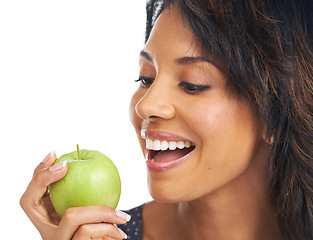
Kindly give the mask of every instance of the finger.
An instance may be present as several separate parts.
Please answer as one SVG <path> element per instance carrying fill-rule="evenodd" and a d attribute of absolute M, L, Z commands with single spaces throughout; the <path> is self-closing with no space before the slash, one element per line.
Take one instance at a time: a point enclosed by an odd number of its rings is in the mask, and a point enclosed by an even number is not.
<path fill-rule="evenodd" d="M 46 155 L 46 156 L 42 161 L 36 168 L 34 171 L 33 176 L 34 177 L 38 172 L 46 169 L 51 166 L 55 162 L 57 158 L 55 154 L 55 151 L 53 151 Z M 48 188 L 47 190 L 43 196 L 43 198 L 47 197 L 48 195 L 49 197 Z"/>
<path fill-rule="evenodd" d="M 64 240 L 71 239 L 71 238 L 81 225 L 87 224 L 98 223 L 104 223 L 123 224 L 130 220 L 130 216 L 125 213 L 103 205 L 94 205 L 92 206 L 80 207 L 70 208 L 66 210 L 60 222 L 57 234 L 57 239 Z"/>
<path fill-rule="evenodd" d="M 45 168 L 35 174 L 28 187 L 27 188 L 26 192 L 24 193 L 26 200 L 30 200 L 26 202 L 32 204 L 33 204 L 37 205 L 41 203 L 41 199 L 46 192 L 47 191 L 47 187 L 52 183 L 57 181 L 64 177 L 67 171 L 67 162 L 65 161 L 57 164 L 49 168 Z"/>
<path fill-rule="evenodd" d="M 62 163 L 54 165 L 54 166 L 49 168 L 45 168 L 37 172 L 34 176 L 27 188 L 20 201 L 20 204 L 22 208 L 38 229 L 40 232 L 42 225 L 42 223 L 51 224 L 50 216 L 46 208 L 42 205 L 41 199 L 45 193 L 49 184 L 58 180 L 65 176 L 67 169 L 67 164 Z"/>
<path fill-rule="evenodd" d="M 55 162 L 57 158 L 55 153 L 53 150 L 51 153 L 47 154 L 40 164 L 38 165 L 34 171 L 33 176 L 34 176 L 40 171 L 49 167 Z"/>
<path fill-rule="evenodd" d="M 48 191 L 47 191 L 41 200 L 42 203 L 49 213 L 51 218 L 51 221 L 56 225 L 58 225 L 60 221 L 60 218 L 56 212 L 52 203 L 51 200 L 50 196 Z M 46 195 L 48 196 L 45 196 Z"/>
<path fill-rule="evenodd" d="M 127 235 L 121 230 L 114 225 L 113 224 L 103 223 L 99 223 L 95 224 L 85 224 L 80 226 L 76 232 L 72 240 L 96 239 L 104 239 L 102 238 L 111 239 L 126 239 Z"/>

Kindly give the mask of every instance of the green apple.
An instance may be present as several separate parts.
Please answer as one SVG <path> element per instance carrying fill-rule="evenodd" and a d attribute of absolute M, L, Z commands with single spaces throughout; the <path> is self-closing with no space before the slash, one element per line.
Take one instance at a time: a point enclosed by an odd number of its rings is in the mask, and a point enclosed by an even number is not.
<path fill-rule="evenodd" d="M 50 197 L 53 205 L 58 215 L 62 217 L 64 212 L 67 208 L 94 205 L 105 205 L 116 209 L 120 197 L 121 189 L 121 183 L 119 174 L 115 165 L 109 158 L 99 151 L 85 150 L 79 150 L 79 146 L 77 144 L 77 151 L 62 155 L 54 164 L 67 160 L 68 167 L 68 171 L 65 177 L 49 186 Z"/>

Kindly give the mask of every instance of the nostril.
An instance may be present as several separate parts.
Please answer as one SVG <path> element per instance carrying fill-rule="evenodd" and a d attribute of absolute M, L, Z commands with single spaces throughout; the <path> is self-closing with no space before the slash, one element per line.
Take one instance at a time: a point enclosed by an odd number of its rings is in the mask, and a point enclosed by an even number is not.
<path fill-rule="evenodd" d="M 149 119 L 152 120 L 163 119 L 168 120 L 174 118 L 175 114 L 174 106 L 173 108 L 172 106 L 168 104 L 164 105 L 166 104 L 162 105 L 160 105 L 155 108 L 153 112 L 151 110 L 151 114 L 149 115 Z"/>
<path fill-rule="evenodd" d="M 153 119 L 160 118 L 158 116 L 154 115 L 153 115 L 148 118 Z"/>
<path fill-rule="evenodd" d="M 151 116 L 150 115 L 148 120 L 151 121 L 155 121 L 159 119 L 163 119 L 161 117 L 154 115 Z"/>
<path fill-rule="evenodd" d="M 137 103 L 135 109 L 138 116 L 143 119 L 151 120 L 151 121 L 159 119 L 164 119 L 168 120 L 174 118 L 175 114 L 175 111 L 174 106 L 164 101 L 164 99 L 160 99 L 153 101 L 145 96 Z"/>

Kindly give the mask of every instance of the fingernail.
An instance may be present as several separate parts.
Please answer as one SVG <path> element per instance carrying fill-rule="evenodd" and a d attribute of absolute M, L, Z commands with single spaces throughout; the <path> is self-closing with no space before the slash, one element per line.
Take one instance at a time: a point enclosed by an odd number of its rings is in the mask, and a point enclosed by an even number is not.
<path fill-rule="evenodd" d="M 124 212 L 117 210 L 115 210 L 117 216 L 122 219 L 127 221 L 128 223 L 130 221 L 131 217 L 131 216 Z"/>
<path fill-rule="evenodd" d="M 49 168 L 50 171 L 55 171 L 59 170 L 63 168 L 67 165 L 67 160 L 60 162 L 54 165 Z"/>
<path fill-rule="evenodd" d="M 127 239 L 128 237 L 122 230 L 118 228 L 118 229 L 120 233 L 123 237 L 123 239 Z"/>
<path fill-rule="evenodd" d="M 42 160 L 42 163 L 44 163 L 49 160 L 47 159 L 50 159 L 50 154 L 46 154 L 48 155 Z"/>
<path fill-rule="evenodd" d="M 42 163 L 44 163 L 48 161 L 55 153 L 55 151 L 53 151 L 48 154 L 47 155 L 42 161 Z"/>
<path fill-rule="evenodd" d="M 55 150 L 54 150 L 50 152 L 50 156 L 53 157 L 55 153 Z"/>

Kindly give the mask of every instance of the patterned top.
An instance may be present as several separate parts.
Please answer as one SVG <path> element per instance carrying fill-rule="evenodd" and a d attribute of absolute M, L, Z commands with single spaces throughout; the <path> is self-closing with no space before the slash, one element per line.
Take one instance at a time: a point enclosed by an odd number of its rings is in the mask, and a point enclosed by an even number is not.
<path fill-rule="evenodd" d="M 117 226 L 121 229 L 121 230 L 125 232 L 128 237 L 127 239 L 136 240 L 142 240 L 142 213 L 143 205 L 141 205 L 137 207 L 124 212 L 128 213 L 131 217 L 131 220 L 128 222 L 122 225 Z"/>

